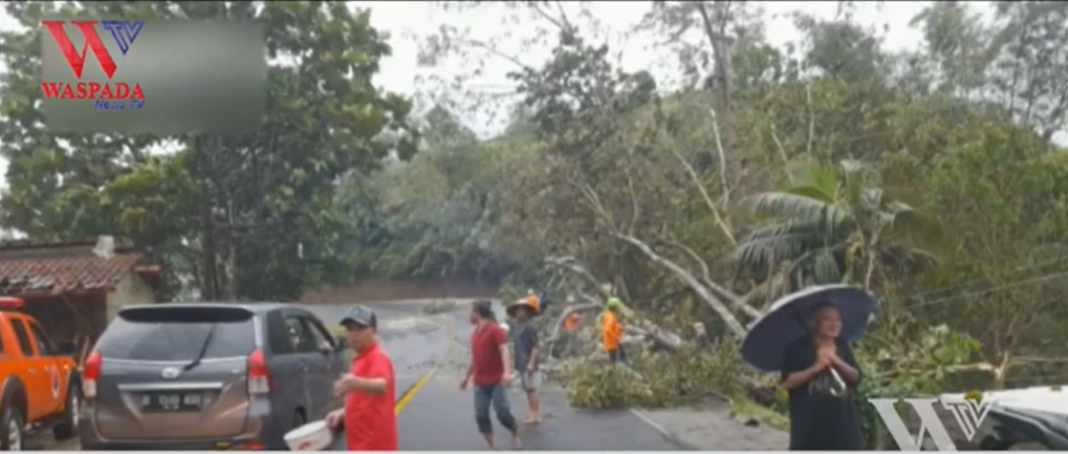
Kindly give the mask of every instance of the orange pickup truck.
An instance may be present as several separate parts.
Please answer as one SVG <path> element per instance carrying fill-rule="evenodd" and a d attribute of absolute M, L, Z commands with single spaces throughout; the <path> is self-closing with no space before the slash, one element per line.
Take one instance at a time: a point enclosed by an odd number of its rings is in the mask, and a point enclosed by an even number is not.
<path fill-rule="evenodd" d="M 80 376 L 76 364 L 71 355 L 74 349 L 72 345 L 56 346 L 51 342 L 38 322 L 28 314 L 18 311 L 23 305 L 22 299 L 10 297 L 0 297 L 0 384 L 0 450 L 25 450 L 24 441 L 29 430 L 51 428 L 55 437 L 60 440 L 76 437 L 77 413 L 80 393 Z"/>

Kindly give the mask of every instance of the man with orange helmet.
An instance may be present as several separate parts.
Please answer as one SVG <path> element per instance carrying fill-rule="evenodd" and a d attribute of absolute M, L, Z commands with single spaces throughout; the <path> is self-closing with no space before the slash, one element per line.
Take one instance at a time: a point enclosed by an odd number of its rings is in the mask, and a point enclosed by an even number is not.
<path fill-rule="evenodd" d="M 519 374 L 519 381 L 526 394 L 528 406 L 528 415 L 524 422 L 528 424 L 536 424 L 540 422 L 538 389 L 541 382 L 540 372 L 538 368 L 538 356 L 539 352 L 537 331 L 531 320 L 535 316 L 539 313 L 539 299 L 531 291 L 528 297 L 515 302 L 508 306 L 507 311 L 510 317 L 516 320 L 514 330 L 512 335 L 513 345 L 514 370 Z"/>

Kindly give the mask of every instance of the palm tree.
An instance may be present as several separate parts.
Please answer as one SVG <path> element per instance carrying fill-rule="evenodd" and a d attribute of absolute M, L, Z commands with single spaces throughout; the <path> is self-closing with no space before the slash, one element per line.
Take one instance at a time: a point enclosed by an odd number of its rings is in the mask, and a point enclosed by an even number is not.
<path fill-rule="evenodd" d="M 761 281 L 747 297 L 751 300 L 762 299 L 766 302 L 809 285 L 843 282 L 857 282 L 870 290 L 884 280 L 887 271 L 915 272 L 936 263 L 934 255 L 915 246 L 918 234 L 930 238 L 938 234 L 937 224 L 906 204 L 887 197 L 878 182 L 878 171 L 857 161 L 843 161 L 837 166 L 819 163 L 805 165 L 791 175 L 791 186 L 783 191 L 766 192 L 751 197 L 747 202 L 754 214 L 771 218 L 772 222 L 760 226 L 744 237 L 731 256 L 740 268 Z"/>

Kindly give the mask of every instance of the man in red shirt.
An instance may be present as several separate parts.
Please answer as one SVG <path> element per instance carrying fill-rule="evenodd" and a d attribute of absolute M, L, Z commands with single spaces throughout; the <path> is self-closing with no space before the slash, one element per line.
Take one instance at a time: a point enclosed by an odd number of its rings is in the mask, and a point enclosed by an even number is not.
<path fill-rule="evenodd" d="M 492 425 L 489 415 L 491 404 L 501 425 L 512 433 L 512 449 L 522 449 L 516 421 L 510 410 L 506 387 L 510 380 L 511 372 L 506 335 L 501 327 L 497 325 L 490 301 L 482 300 L 475 302 L 469 315 L 471 323 L 476 326 L 471 336 L 471 363 L 465 376 L 460 385 L 460 390 L 465 390 L 470 382 L 474 383 L 475 416 L 480 432 L 484 437 L 490 450 L 495 449 Z"/>
<path fill-rule="evenodd" d="M 395 380 L 391 359 L 376 341 L 377 319 L 373 311 L 363 305 L 354 305 L 340 322 L 347 329 L 347 341 L 356 353 L 349 372 L 334 383 L 334 394 L 345 397 L 345 407 L 328 414 L 327 422 L 330 427 L 336 428 L 343 423 L 348 451 L 398 451 L 398 441 L 396 415 L 394 410 Z"/>

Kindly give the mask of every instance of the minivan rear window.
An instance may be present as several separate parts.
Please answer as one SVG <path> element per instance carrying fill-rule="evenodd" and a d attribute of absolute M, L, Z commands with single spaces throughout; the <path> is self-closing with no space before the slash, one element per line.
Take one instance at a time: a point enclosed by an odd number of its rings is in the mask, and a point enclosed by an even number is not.
<path fill-rule="evenodd" d="M 97 344 L 97 349 L 104 358 L 150 361 L 194 361 L 204 351 L 203 359 L 247 356 L 255 347 L 254 315 L 245 309 L 228 307 L 158 307 L 133 308 L 122 311 L 109 326 Z"/>

